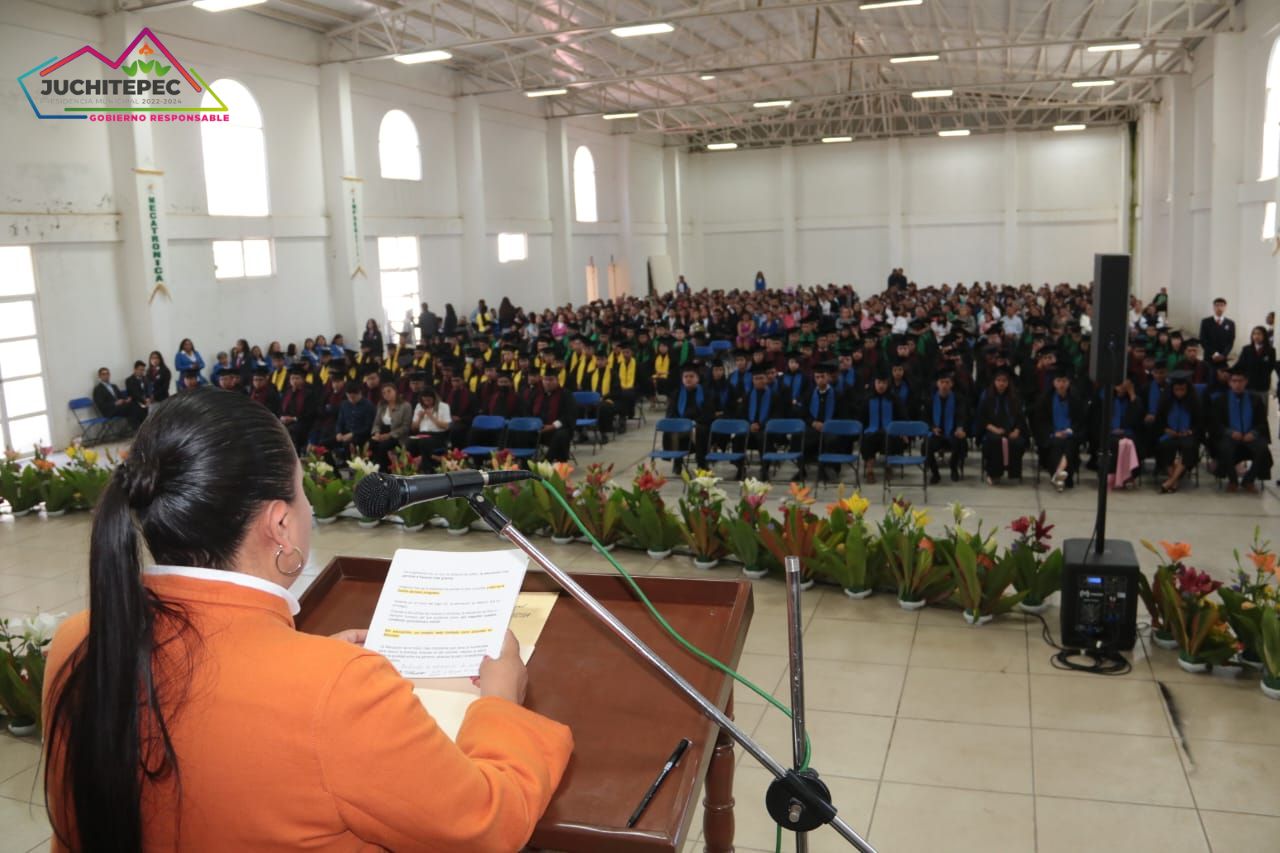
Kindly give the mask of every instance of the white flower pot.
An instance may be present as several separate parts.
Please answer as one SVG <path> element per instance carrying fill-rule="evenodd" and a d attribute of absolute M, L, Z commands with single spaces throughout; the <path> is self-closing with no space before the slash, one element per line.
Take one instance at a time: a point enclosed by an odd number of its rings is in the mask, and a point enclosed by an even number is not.
<path fill-rule="evenodd" d="M 719 559 L 716 559 L 708 561 L 701 561 L 695 558 L 693 562 L 694 567 L 699 570 L 710 570 L 716 568 L 719 564 Z"/>
<path fill-rule="evenodd" d="M 664 559 L 672 554 L 673 548 L 660 551 L 654 550 L 646 550 L 646 554 L 652 559 L 659 560 Z"/>
<path fill-rule="evenodd" d="M 358 521 L 358 526 L 363 529 L 370 529 L 378 527 L 381 523 L 381 519 L 362 519 Z"/>
<path fill-rule="evenodd" d="M 416 525 L 406 526 L 403 528 L 405 532 L 419 532 L 425 528 L 425 523 L 421 523 Z"/>
<path fill-rule="evenodd" d="M 325 517 L 315 517 L 315 521 L 317 525 L 327 525 L 332 524 L 338 521 L 338 516 Z"/>
<path fill-rule="evenodd" d="M 431 526 L 444 528 L 448 527 L 448 522 L 443 518 L 438 516 L 434 516 L 426 522 Z"/>
<path fill-rule="evenodd" d="M 846 596 L 855 600 L 863 600 L 869 597 L 873 594 L 874 590 L 870 588 L 855 590 L 845 588 L 843 591 Z"/>
<path fill-rule="evenodd" d="M 573 543 L 575 541 L 575 537 L 571 536 L 553 536 L 551 538 L 552 543 L 558 545 L 565 545 Z"/>
<path fill-rule="evenodd" d="M 922 609 L 926 604 L 925 600 L 909 601 L 898 599 L 898 603 L 901 609 L 908 611 L 914 611 Z"/>
<path fill-rule="evenodd" d="M 802 580 L 800 587 L 800 591 L 807 591 L 813 588 L 816 582 L 814 579 L 811 578 L 806 580 Z"/>
<path fill-rule="evenodd" d="M 51 511 L 46 511 L 45 514 L 46 518 L 53 518 L 65 516 L 68 510 L 64 508 L 59 510 Z"/>
<path fill-rule="evenodd" d="M 756 580 L 765 578 L 769 573 L 767 569 L 751 569 L 744 567 L 742 572 L 743 576 L 749 579 Z"/>
<path fill-rule="evenodd" d="M 1177 640 L 1171 637 L 1167 638 L 1160 637 L 1153 631 L 1151 635 L 1152 640 L 1157 647 L 1167 650 L 1176 650 L 1178 647 Z"/>
<path fill-rule="evenodd" d="M 612 552 L 617 547 L 617 543 L 615 541 L 614 543 L 604 544 L 602 543 L 600 547 L 607 552 Z"/>
<path fill-rule="evenodd" d="M 1202 673 L 1206 672 L 1211 668 L 1208 663 L 1200 661 L 1191 661 L 1187 660 L 1181 655 L 1178 656 L 1178 665 L 1185 671 L 1189 673 Z"/>
<path fill-rule="evenodd" d="M 451 536 L 460 536 L 468 534 L 470 531 L 470 527 L 464 527 L 460 528 L 448 528 L 446 532 Z"/>
<path fill-rule="evenodd" d="M 11 734 L 17 737 L 27 737 L 38 733 L 39 729 L 39 725 L 33 722 L 28 724 L 19 724 L 17 720 L 8 722 L 8 729 Z"/>
<path fill-rule="evenodd" d="M 19 518 L 29 514 L 32 510 L 30 508 L 22 510 L 10 512 L 14 519 Z"/>
<path fill-rule="evenodd" d="M 1024 601 L 1017 604 L 1018 610 L 1024 613 L 1038 615 L 1045 613 L 1050 607 L 1049 602 L 1042 602 L 1039 604 L 1028 604 Z"/>
<path fill-rule="evenodd" d="M 1273 700 L 1280 700 L 1280 687 L 1272 687 L 1268 686 L 1265 680 L 1260 680 L 1259 685 L 1262 692 L 1269 698 Z"/>
<path fill-rule="evenodd" d="M 972 612 L 965 610 L 963 614 L 964 619 L 969 625 L 978 626 L 984 625 L 992 621 L 993 616 L 989 614 L 976 616 Z"/>

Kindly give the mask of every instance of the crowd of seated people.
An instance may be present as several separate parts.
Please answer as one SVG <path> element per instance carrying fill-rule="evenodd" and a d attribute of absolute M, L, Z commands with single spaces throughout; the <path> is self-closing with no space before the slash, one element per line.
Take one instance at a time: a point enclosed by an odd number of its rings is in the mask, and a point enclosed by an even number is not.
<path fill-rule="evenodd" d="M 1103 395 L 1088 377 L 1091 295 L 1089 286 L 915 285 L 896 269 L 885 292 L 862 297 L 850 286 L 667 293 L 528 313 L 505 298 L 496 311 L 482 303 L 461 317 L 450 304 L 441 319 L 424 303 L 416 324 L 385 337 L 370 319 L 356 349 L 347 346 L 341 334 L 261 349 L 242 339 L 208 366 L 190 339 L 183 340 L 173 362 L 179 394 L 210 384 L 247 394 L 280 416 L 300 453 L 319 444 L 343 460 L 355 447 L 383 464 L 397 447 L 406 447 L 427 472 L 446 449 L 494 442 L 471 425 L 478 414 L 539 419 L 538 443 L 553 462 L 569 458 L 583 404 L 597 417 L 601 441 L 622 433 L 643 403 L 662 403 L 667 417 L 691 420 L 693 432 L 663 437 L 704 467 L 709 450 L 764 451 L 774 439 L 801 453 L 795 479 L 807 479 L 828 421 L 858 420 L 861 434 L 833 436 L 827 450 L 858 452 L 867 482 L 875 482 L 877 458 L 900 451 L 905 440 L 889 434 L 894 422 L 922 421 L 928 429 L 922 445 L 931 482 L 938 483 L 945 460 L 952 481 L 961 480 L 969 453 L 981 458 L 981 477 L 990 484 L 1023 478 L 1026 453 L 1059 491 L 1075 486 L 1081 467 L 1098 467 Z M 1204 455 L 1230 488 L 1251 491 L 1270 473 L 1268 395 L 1276 358 L 1268 329 L 1259 326 L 1234 364 L 1221 301 L 1195 339 L 1166 326 L 1167 297 L 1164 293 L 1132 317 L 1127 378 L 1119 387 L 1107 431 L 1112 483 L 1128 486 L 1146 459 L 1155 461 L 1162 491 L 1173 492 Z M 159 353 L 153 353 L 126 392 L 114 392 L 122 415 L 136 418 L 169 391 L 170 372 Z M 766 438 L 768 422 L 784 418 L 802 421 L 803 431 Z M 712 421 L 745 420 L 747 435 L 712 435 Z M 839 478 L 837 467 L 818 467 L 818 479 Z M 737 476 L 745 476 L 750 454 L 737 462 Z"/>

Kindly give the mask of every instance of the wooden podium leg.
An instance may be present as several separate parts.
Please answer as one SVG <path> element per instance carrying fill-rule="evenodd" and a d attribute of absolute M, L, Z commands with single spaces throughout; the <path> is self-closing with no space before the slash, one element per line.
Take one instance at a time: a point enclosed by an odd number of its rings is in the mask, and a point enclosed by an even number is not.
<path fill-rule="evenodd" d="M 733 843 L 735 830 L 733 809 L 735 804 L 733 796 L 734 756 L 734 742 L 727 732 L 720 730 L 707 773 L 704 806 L 704 836 L 706 853 L 734 853 Z M 731 693 L 726 709 L 726 715 L 733 719 L 733 698 Z"/>

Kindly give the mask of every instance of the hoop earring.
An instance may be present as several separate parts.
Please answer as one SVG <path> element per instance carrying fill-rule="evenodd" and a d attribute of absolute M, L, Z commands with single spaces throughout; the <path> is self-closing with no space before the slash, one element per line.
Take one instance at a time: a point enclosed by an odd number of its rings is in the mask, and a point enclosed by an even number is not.
<path fill-rule="evenodd" d="M 297 546 L 293 546 L 292 550 L 297 553 L 299 560 L 298 566 L 293 571 L 286 571 L 280 568 L 279 563 L 280 557 L 284 554 L 285 550 L 284 546 L 279 546 L 274 558 L 274 563 L 276 571 L 287 577 L 294 577 L 301 573 L 305 565 L 306 561 L 301 551 Z"/>

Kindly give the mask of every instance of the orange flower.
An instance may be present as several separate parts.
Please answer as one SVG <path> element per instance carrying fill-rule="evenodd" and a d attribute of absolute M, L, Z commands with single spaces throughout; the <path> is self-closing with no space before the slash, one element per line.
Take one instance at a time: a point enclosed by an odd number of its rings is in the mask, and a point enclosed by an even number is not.
<path fill-rule="evenodd" d="M 1259 572 L 1267 572 L 1280 578 L 1280 569 L 1277 565 L 1277 554 L 1268 552 L 1251 552 L 1248 556 Z"/>
<path fill-rule="evenodd" d="M 934 543 L 928 537 L 924 537 L 920 540 L 919 547 L 921 549 L 929 552 L 934 554 Z"/>
<path fill-rule="evenodd" d="M 42 471 L 51 471 L 56 467 L 54 463 L 46 459 L 41 458 L 33 459 L 32 464 L 38 469 Z"/>
<path fill-rule="evenodd" d="M 809 487 L 804 487 L 797 483 L 791 483 L 789 487 L 790 495 L 790 499 L 793 504 L 804 506 L 809 506 L 816 502 Z"/>
<path fill-rule="evenodd" d="M 1159 543 L 1165 551 L 1171 563 L 1179 563 L 1191 555 L 1191 548 L 1189 544 L 1181 542 L 1171 543 L 1163 540 Z"/>

